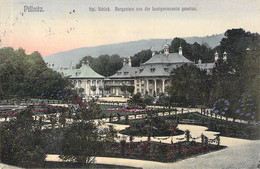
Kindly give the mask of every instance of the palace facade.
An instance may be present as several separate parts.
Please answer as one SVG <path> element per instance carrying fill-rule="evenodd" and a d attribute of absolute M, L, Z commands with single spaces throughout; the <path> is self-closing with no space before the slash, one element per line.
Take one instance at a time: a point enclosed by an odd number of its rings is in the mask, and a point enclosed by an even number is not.
<path fill-rule="evenodd" d="M 116 96 L 122 96 L 124 92 L 120 90 L 122 85 L 129 86 L 134 86 L 134 94 L 139 92 L 142 94 L 148 94 L 153 96 L 157 96 L 162 93 L 166 93 L 166 89 L 170 83 L 170 74 L 173 69 L 184 64 L 191 64 L 195 65 L 200 68 L 209 72 L 213 69 L 215 63 L 202 63 L 200 59 L 197 64 L 189 60 L 183 56 L 182 47 L 179 47 L 178 53 L 169 53 L 169 44 L 165 44 L 163 47 L 163 53 L 156 54 L 152 48 L 152 56 L 149 60 L 142 64 L 138 67 L 132 67 L 130 57 L 127 64 L 125 59 L 124 62 L 123 67 L 113 75 L 109 77 L 105 81 L 105 85 L 110 86 L 111 90 L 110 91 L 111 95 Z M 215 56 L 218 60 L 218 55 L 216 52 Z"/>
<path fill-rule="evenodd" d="M 138 67 L 132 67 L 131 62 L 131 58 L 124 59 L 123 67 L 119 70 L 113 75 L 107 78 L 97 73 L 92 69 L 90 67 L 88 62 L 82 64 L 81 68 L 76 69 L 73 63 L 71 68 L 64 69 L 60 66 L 56 71 L 60 73 L 63 76 L 68 77 L 74 85 L 75 89 L 83 89 L 83 96 L 87 99 L 94 96 L 102 96 L 104 88 L 109 91 L 105 92 L 110 96 L 127 96 L 131 95 L 131 92 L 135 94 L 139 92 L 142 94 L 148 94 L 152 96 L 157 96 L 164 92 L 165 95 L 167 87 L 170 85 L 170 74 L 172 70 L 184 64 L 189 64 L 194 65 L 210 73 L 216 63 L 203 63 L 200 59 L 197 64 L 189 60 L 183 56 L 182 47 L 179 47 L 179 51 L 176 53 L 169 53 L 169 44 L 166 43 L 163 47 L 163 53 L 156 54 L 152 48 L 152 56 L 149 60 L 142 64 Z M 217 51 L 215 54 L 215 61 L 219 59 Z M 223 59 L 226 60 L 227 56 L 225 52 L 223 55 Z M 48 66 L 55 70 L 52 64 Z M 131 88 L 134 90 L 127 90 Z"/>

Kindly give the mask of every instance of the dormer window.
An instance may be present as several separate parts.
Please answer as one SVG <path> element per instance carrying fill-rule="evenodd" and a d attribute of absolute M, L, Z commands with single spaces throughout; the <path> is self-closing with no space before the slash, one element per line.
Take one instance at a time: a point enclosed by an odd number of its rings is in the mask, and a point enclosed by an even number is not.
<path fill-rule="evenodd" d="M 169 72 L 169 68 L 164 68 L 165 73 L 166 72 Z"/>
<path fill-rule="evenodd" d="M 80 72 L 76 72 L 76 76 L 80 75 Z"/>
<path fill-rule="evenodd" d="M 127 75 L 128 73 L 129 72 L 124 72 L 124 75 Z"/>
<path fill-rule="evenodd" d="M 155 68 L 150 68 L 150 71 L 151 73 L 155 71 Z"/>
<path fill-rule="evenodd" d="M 117 72 L 117 75 L 121 75 L 122 72 Z"/>

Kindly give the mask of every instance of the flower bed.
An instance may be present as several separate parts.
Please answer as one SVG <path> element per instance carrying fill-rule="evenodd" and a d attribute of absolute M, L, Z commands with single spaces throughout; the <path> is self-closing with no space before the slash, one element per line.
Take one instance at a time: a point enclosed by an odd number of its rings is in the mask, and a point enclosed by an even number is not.
<path fill-rule="evenodd" d="M 172 120 L 165 120 L 159 117 L 149 117 L 147 118 L 142 120 L 136 121 L 131 121 L 129 127 L 124 130 L 121 130 L 120 133 L 122 134 L 136 136 L 160 136 L 173 136 L 182 134 L 185 133 L 177 128 L 178 124 Z"/>
<path fill-rule="evenodd" d="M 106 144 L 105 147 L 105 152 L 106 153 L 101 156 L 109 157 L 128 158 L 133 159 L 146 160 L 164 162 L 173 162 L 187 158 L 207 153 L 225 148 L 224 146 L 220 146 L 211 144 L 205 144 L 194 142 L 195 141 L 189 142 L 180 142 L 172 144 L 168 144 L 155 142 L 150 142 L 146 141 L 142 142 L 133 142 L 127 143 L 124 141 L 119 142 L 121 143 L 116 143 Z"/>

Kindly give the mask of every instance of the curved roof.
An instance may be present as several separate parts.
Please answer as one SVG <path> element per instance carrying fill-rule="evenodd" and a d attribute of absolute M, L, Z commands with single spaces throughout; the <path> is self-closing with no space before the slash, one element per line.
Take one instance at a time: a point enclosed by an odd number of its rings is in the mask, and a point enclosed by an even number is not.
<path fill-rule="evenodd" d="M 85 64 L 82 64 L 81 68 L 75 71 L 75 73 L 69 78 L 103 78 L 105 77 L 97 73 L 92 69 L 91 69 L 89 65 Z"/>
<path fill-rule="evenodd" d="M 173 69 L 165 64 L 155 64 L 153 65 L 148 65 L 144 66 L 142 72 L 136 76 L 139 76 L 137 77 L 157 76 L 170 76 L 170 74 L 171 70 Z"/>
<path fill-rule="evenodd" d="M 167 55 L 166 55 L 162 53 L 158 54 L 155 54 L 154 56 L 144 63 L 144 65 L 149 64 L 155 64 L 162 63 L 169 64 L 186 63 L 193 63 L 193 62 L 189 60 L 182 55 L 180 55 L 177 53 L 170 53 Z"/>
<path fill-rule="evenodd" d="M 122 65 L 124 66 L 113 75 L 108 78 L 128 78 L 136 76 L 139 72 L 139 68 L 137 67 L 132 67 L 128 65 Z"/>

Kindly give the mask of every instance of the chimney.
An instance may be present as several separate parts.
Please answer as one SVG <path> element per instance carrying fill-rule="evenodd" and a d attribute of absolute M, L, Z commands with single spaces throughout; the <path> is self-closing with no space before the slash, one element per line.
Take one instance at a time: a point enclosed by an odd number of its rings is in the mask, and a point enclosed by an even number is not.
<path fill-rule="evenodd" d="M 166 42 L 163 48 L 164 49 L 164 53 L 166 56 L 169 55 L 169 46 Z"/>
<path fill-rule="evenodd" d="M 180 53 L 178 54 L 182 56 L 183 54 L 181 45 L 180 44 L 179 51 L 178 53 Z"/>
<path fill-rule="evenodd" d="M 214 55 L 215 55 L 215 61 L 216 63 L 219 58 L 217 50 Z"/>
<path fill-rule="evenodd" d="M 131 68 L 131 58 L 129 56 L 128 62 L 128 64 Z"/>
<path fill-rule="evenodd" d="M 124 57 L 123 64 L 124 65 L 126 65 L 126 59 Z"/>
<path fill-rule="evenodd" d="M 71 68 L 71 69 L 75 69 L 75 66 L 73 62 L 72 61 Z"/>
<path fill-rule="evenodd" d="M 155 51 L 153 47 L 151 48 L 152 54 L 153 57 L 155 55 Z"/>

